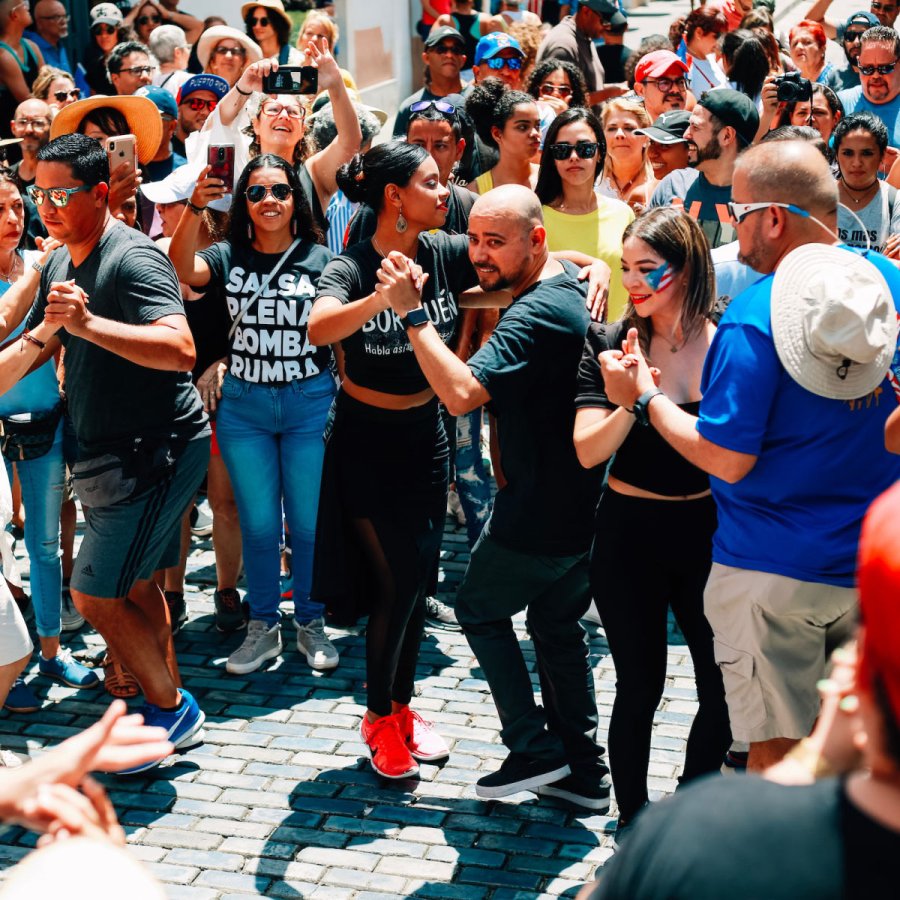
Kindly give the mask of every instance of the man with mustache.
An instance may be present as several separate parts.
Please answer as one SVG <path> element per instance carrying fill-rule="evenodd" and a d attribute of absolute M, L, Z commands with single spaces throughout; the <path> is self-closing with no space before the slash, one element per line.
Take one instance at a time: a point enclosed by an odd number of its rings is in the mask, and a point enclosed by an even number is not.
<path fill-rule="evenodd" d="M 645 108 L 651 120 L 656 120 L 662 113 L 673 110 L 686 108 L 688 67 L 674 52 L 667 50 L 658 50 L 645 55 L 638 64 L 635 71 L 635 91 L 643 100 Z"/>

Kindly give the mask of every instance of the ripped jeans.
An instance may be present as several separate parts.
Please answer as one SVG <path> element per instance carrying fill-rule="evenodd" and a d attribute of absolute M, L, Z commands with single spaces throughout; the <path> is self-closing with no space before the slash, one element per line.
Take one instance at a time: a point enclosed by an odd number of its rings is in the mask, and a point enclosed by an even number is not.
<path fill-rule="evenodd" d="M 469 413 L 456 418 L 455 482 L 458 495 L 466 518 L 467 538 L 470 549 L 475 545 L 490 514 L 492 502 L 490 479 L 485 469 L 481 449 L 481 436 L 483 408 L 479 407 Z"/>

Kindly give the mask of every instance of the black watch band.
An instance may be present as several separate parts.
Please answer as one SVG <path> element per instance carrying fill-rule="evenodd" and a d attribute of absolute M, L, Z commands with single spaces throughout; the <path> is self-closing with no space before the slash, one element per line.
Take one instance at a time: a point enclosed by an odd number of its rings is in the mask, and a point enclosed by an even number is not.
<path fill-rule="evenodd" d="M 410 328 L 419 327 L 423 326 L 429 322 L 429 318 L 426 311 L 423 307 L 419 307 L 409 311 L 405 316 L 401 318 L 401 322 L 405 330 L 410 330 Z"/>
<path fill-rule="evenodd" d="M 635 402 L 632 411 L 635 416 L 637 423 L 646 427 L 650 426 L 649 411 L 649 403 L 655 396 L 665 394 L 660 388 L 654 387 L 644 392 Z"/>

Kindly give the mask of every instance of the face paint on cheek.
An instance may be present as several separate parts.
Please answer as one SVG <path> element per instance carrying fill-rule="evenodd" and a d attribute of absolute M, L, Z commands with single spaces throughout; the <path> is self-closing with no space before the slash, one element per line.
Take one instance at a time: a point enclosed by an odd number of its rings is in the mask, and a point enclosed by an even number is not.
<path fill-rule="evenodd" d="M 645 273 L 643 277 L 648 286 L 655 292 L 661 291 L 668 287 L 673 281 L 676 273 L 669 263 L 665 262 L 655 269 Z"/>

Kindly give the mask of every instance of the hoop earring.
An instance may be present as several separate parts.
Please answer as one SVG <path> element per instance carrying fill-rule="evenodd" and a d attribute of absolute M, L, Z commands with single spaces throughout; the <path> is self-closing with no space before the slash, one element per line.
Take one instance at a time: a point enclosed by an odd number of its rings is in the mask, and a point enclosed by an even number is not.
<path fill-rule="evenodd" d="M 403 215 L 401 206 L 396 223 L 396 231 L 401 234 L 406 232 L 408 227 L 408 223 Z"/>

